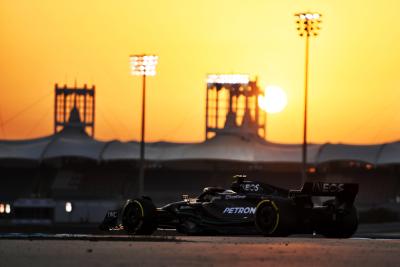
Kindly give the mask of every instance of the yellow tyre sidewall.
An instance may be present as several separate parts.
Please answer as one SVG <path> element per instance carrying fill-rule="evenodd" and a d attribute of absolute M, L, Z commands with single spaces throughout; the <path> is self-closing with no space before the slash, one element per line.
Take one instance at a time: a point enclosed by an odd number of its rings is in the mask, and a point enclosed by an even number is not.
<path fill-rule="evenodd" d="M 266 199 L 259 202 L 256 207 L 256 212 L 258 208 L 265 203 L 273 207 L 273 208 L 276 212 L 276 220 L 274 226 L 270 232 L 267 234 L 273 234 L 276 230 L 279 224 L 280 219 L 279 210 L 277 206 L 274 201 Z"/>

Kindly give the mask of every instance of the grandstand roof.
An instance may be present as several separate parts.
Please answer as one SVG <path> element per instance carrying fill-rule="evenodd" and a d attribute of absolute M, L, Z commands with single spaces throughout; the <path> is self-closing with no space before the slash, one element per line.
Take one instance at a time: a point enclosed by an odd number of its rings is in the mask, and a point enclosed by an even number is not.
<path fill-rule="evenodd" d="M 250 162 L 269 163 L 301 163 L 301 144 L 294 145 L 280 144 L 267 142 L 256 137 L 244 137 L 226 134 L 219 134 L 213 138 L 199 143 L 178 143 L 158 142 L 146 144 L 146 159 L 154 161 L 201 160 L 216 160 Z M 14 141 L 0 140 L 0 161 L 13 159 L 18 160 L 43 161 L 55 158 L 74 157 L 91 159 L 100 162 L 111 161 L 134 160 L 139 159 L 139 143 L 134 141 L 128 142 L 123 142 L 115 140 L 109 141 L 101 141 L 93 139 L 85 133 L 83 129 L 72 124 L 56 134 L 37 139 Z M 389 143 L 374 145 L 316 144 L 309 144 L 308 149 L 308 164 L 318 164 L 333 161 L 360 161 L 376 165 L 393 164 L 400 164 L 400 142 Z"/>

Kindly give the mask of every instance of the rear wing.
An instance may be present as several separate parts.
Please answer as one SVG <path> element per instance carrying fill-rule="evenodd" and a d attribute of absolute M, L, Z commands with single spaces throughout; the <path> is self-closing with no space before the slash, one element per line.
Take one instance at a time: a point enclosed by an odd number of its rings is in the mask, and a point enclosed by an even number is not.
<path fill-rule="evenodd" d="M 334 196 L 340 202 L 344 202 L 348 204 L 353 204 L 354 201 L 359 189 L 359 185 L 354 183 L 341 183 L 319 182 L 305 182 L 301 190 L 291 190 L 290 193 L 291 196 L 298 196 L 302 195 L 302 196 L 306 195 L 311 196 Z"/>

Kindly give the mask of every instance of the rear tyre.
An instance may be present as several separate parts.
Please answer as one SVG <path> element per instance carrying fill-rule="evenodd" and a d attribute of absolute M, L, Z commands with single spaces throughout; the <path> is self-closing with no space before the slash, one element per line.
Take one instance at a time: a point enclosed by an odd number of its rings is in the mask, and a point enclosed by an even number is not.
<path fill-rule="evenodd" d="M 122 224 L 124 228 L 127 232 L 131 234 L 144 235 L 152 235 L 157 228 L 156 208 L 151 200 L 145 199 L 135 199 L 133 200 L 128 200 L 125 205 L 122 211 Z"/>
<path fill-rule="evenodd" d="M 255 221 L 256 226 L 259 231 L 265 235 L 273 235 L 277 234 L 276 230 L 277 230 L 279 223 L 279 212 L 278 208 L 274 202 L 270 200 L 261 200 L 263 201 L 259 202 L 256 208 Z"/>
<path fill-rule="evenodd" d="M 350 238 L 356 231 L 358 227 L 358 217 L 356 207 L 355 209 L 354 205 L 350 208 L 336 211 L 333 216 L 337 217 L 332 221 L 330 225 L 321 231 L 320 233 L 326 237 L 331 238 Z"/>

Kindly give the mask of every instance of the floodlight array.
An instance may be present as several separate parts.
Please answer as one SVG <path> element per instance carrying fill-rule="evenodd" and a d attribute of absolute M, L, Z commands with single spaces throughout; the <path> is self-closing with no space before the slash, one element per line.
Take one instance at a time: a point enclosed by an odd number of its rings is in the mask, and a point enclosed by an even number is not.
<path fill-rule="evenodd" d="M 73 208 L 72 207 L 72 203 L 70 202 L 66 202 L 65 205 L 65 210 L 67 213 L 71 213 Z"/>
<path fill-rule="evenodd" d="M 248 84 L 249 82 L 249 75 L 245 74 L 211 74 L 207 76 L 207 83 L 210 84 Z"/>
<path fill-rule="evenodd" d="M 141 76 L 145 75 L 146 76 L 155 76 L 156 72 L 156 66 L 158 62 L 158 56 L 152 55 L 135 55 L 130 57 L 131 73 L 133 75 Z"/>
<path fill-rule="evenodd" d="M 317 25 L 322 22 L 320 18 L 322 17 L 322 15 L 318 13 L 312 12 L 308 12 L 304 13 L 298 13 L 294 15 L 297 17 L 296 24 L 297 22 L 297 29 L 299 33 L 300 36 L 310 36 L 312 35 L 317 36 L 320 29 L 321 28 Z"/>
<path fill-rule="evenodd" d="M 0 203 L 0 214 L 10 214 L 11 212 L 11 205 L 8 203 Z"/>

